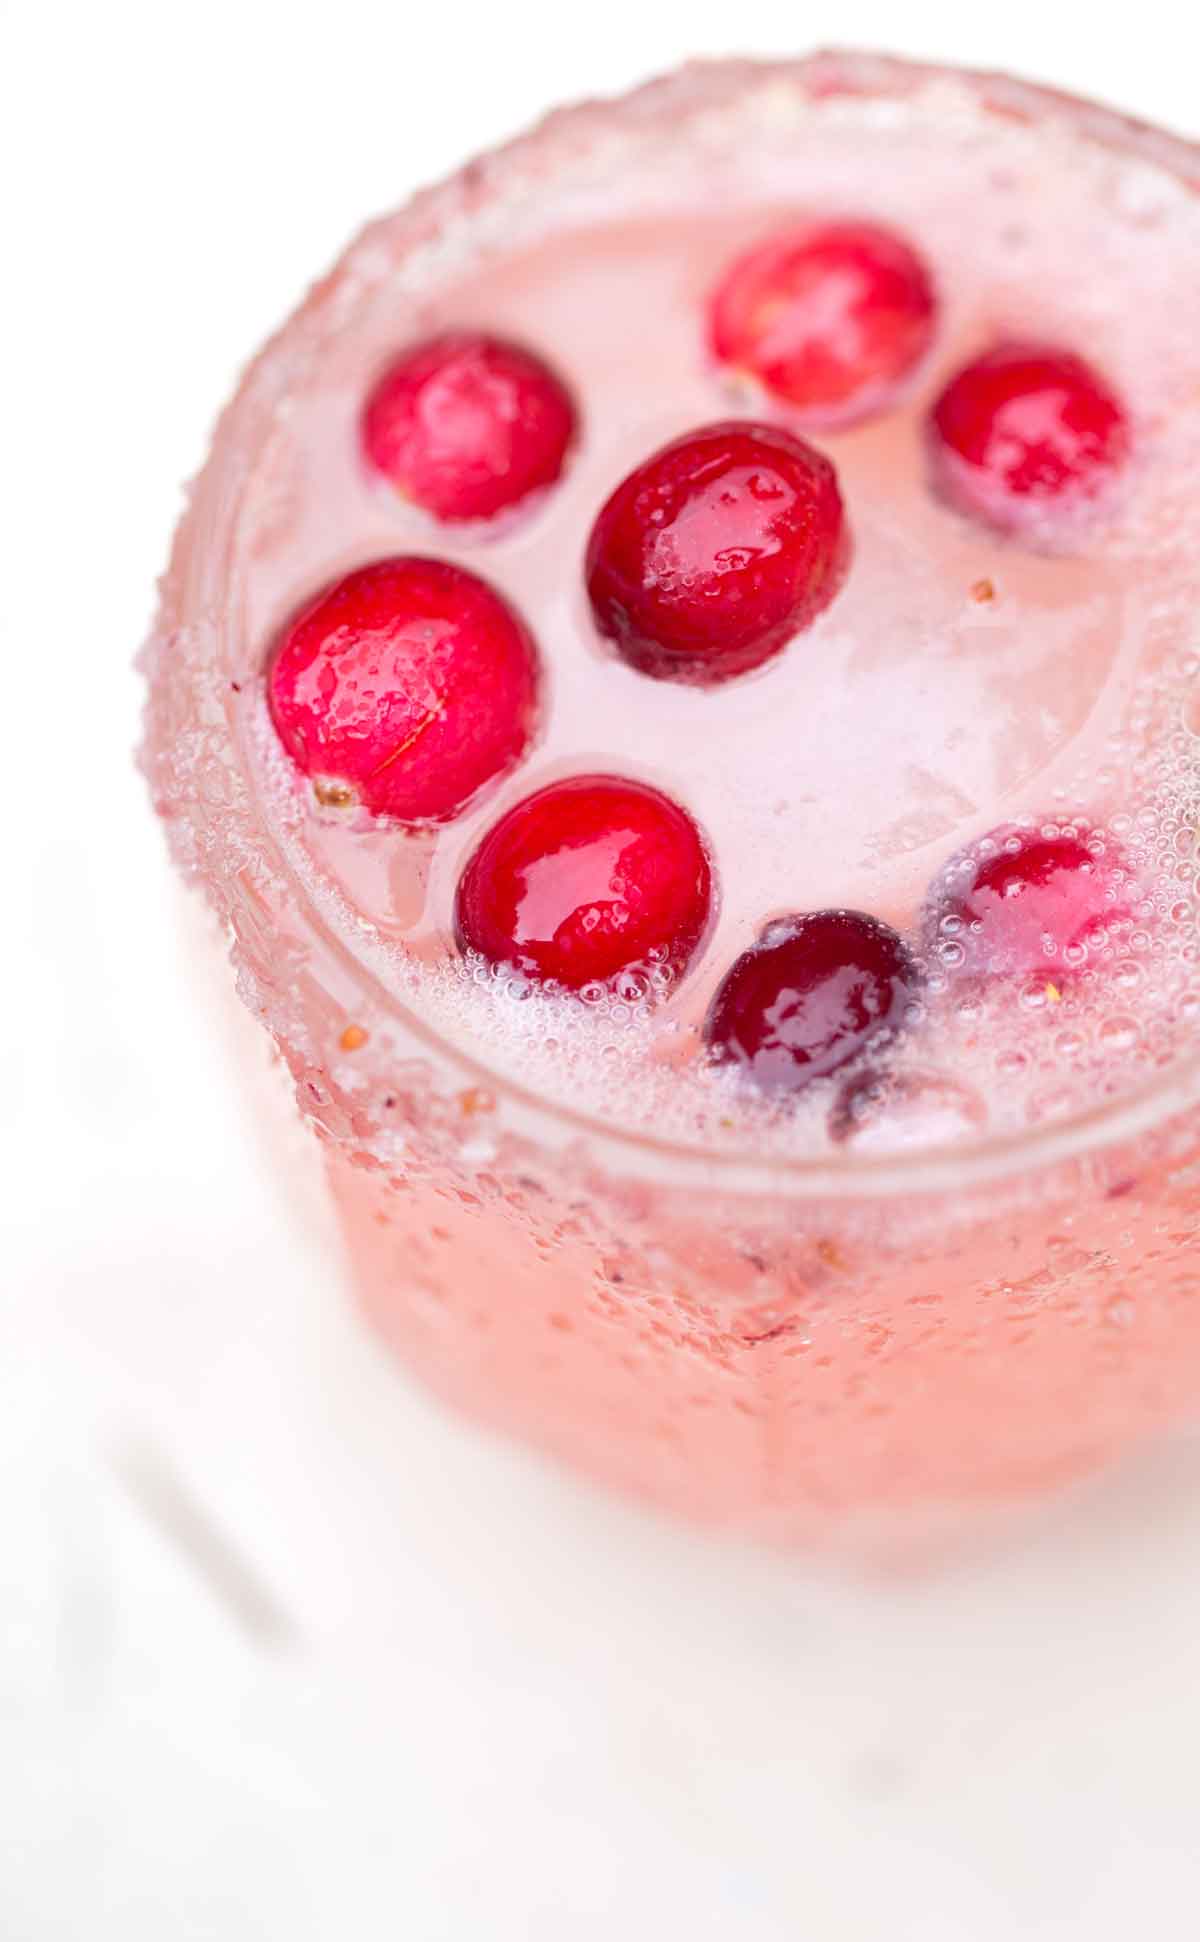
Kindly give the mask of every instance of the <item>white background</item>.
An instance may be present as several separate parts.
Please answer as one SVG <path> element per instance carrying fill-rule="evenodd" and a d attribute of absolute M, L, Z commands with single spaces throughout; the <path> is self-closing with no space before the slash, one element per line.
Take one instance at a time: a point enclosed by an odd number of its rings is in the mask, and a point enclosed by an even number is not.
<path fill-rule="evenodd" d="M 7 1942 L 366 1942 L 730 1936 L 740 1942 L 956 1942 L 1194 1935 L 1200 1880 L 1200 1455 L 1178 1445 L 991 1554 L 885 1587 L 714 1548 L 605 1503 L 444 1421 L 377 1357 L 342 1305 L 317 1213 L 286 1202 L 230 1075 L 263 1055 L 206 1015 L 201 930 L 172 894 L 159 838 L 130 765 L 139 694 L 130 670 L 186 477 L 240 363 L 365 217 L 566 97 L 621 87 L 691 52 L 782 51 L 835 39 L 1022 70 L 1200 133 L 1195 45 L 1181 39 L 1182 6 L 840 4 L 827 14 L 790 3 L 418 4 L 114 3 L 0 6 L 0 149 L 7 292 L 0 315 L 0 1021 L 0 1933 Z"/>

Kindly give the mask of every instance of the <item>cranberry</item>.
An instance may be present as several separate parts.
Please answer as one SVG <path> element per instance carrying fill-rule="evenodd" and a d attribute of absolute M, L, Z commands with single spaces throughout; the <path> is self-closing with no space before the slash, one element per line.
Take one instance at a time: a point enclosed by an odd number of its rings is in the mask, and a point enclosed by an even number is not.
<path fill-rule="evenodd" d="M 740 1065 L 764 1091 L 793 1093 L 844 1065 L 866 1047 L 879 1047 L 903 1025 L 915 993 L 918 975 L 912 958 L 900 937 L 885 924 L 863 913 L 835 910 L 788 917 L 768 926 L 756 945 L 735 962 L 716 994 L 705 1025 L 705 1037 L 718 1063 Z"/>
<path fill-rule="evenodd" d="M 574 408 L 561 382 L 536 356 L 514 344 L 478 334 L 456 333 L 437 337 L 404 352 L 385 371 L 366 400 L 361 434 L 368 460 L 403 494 L 440 520 L 449 522 L 489 518 L 558 478 L 574 431 Z"/>
<path fill-rule="evenodd" d="M 1010 343 L 995 348 L 959 371 L 934 404 L 931 420 L 931 448 L 935 478 L 948 497 L 968 513 L 1004 530 L 1028 524 L 1051 509 L 1077 506 L 1095 498 L 1127 456 L 1131 437 L 1124 407 L 1102 378 L 1081 358 L 1068 351 L 1032 343 Z"/>
<path fill-rule="evenodd" d="M 988 1117 L 985 1105 L 977 1093 L 952 1076 L 934 1071 L 899 1071 L 870 1067 L 847 1078 L 840 1086 L 828 1119 L 830 1139 L 839 1144 L 852 1142 L 857 1152 L 891 1153 L 918 1146 L 927 1147 L 945 1145 L 982 1130 Z"/>
<path fill-rule="evenodd" d="M 456 566 L 422 558 L 396 556 L 354 571 L 319 594 L 287 624 L 275 650 L 267 678 L 270 712 L 284 746 L 322 801 L 355 804 L 406 823 L 443 821 L 460 811 L 482 785 L 513 766 L 525 750 L 535 722 L 538 674 L 534 644 L 520 619 L 486 583 Z"/>
<path fill-rule="evenodd" d="M 898 236 L 867 222 L 841 222 L 789 231 L 750 250 L 735 262 L 712 298 L 709 336 L 716 358 L 756 378 L 773 397 L 812 418 L 842 418 L 874 410 L 926 351 L 933 333 L 936 301 L 929 272 L 919 256 Z"/>
<path fill-rule="evenodd" d="M 809 624 L 833 596 L 843 567 L 846 543 L 842 504 L 833 467 L 824 456 L 788 432 L 767 425 L 736 421 L 704 427 L 663 447 L 623 481 L 599 511 L 585 559 L 588 590 L 597 625 L 630 664 L 653 677 L 705 684 L 719 682 L 754 668 L 784 647 L 792 635 Z"/>
<path fill-rule="evenodd" d="M 994 831 L 982 859 L 977 851 L 952 861 L 935 891 L 928 921 L 932 954 L 953 970 L 971 974 L 1027 975 L 1052 971 L 1056 979 L 1080 967 L 1108 924 L 1129 917 L 1136 886 L 1125 864 L 1110 850 L 1094 851 L 1081 835 L 1067 832 L 1051 837 L 1011 828 Z"/>
<path fill-rule="evenodd" d="M 459 942 L 495 962 L 510 963 L 534 977 L 577 989 L 651 959 L 679 974 L 690 958 L 706 924 L 711 898 L 711 872 L 705 849 L 694 823 L 680 807 L 652 787 L 614 776 L 586 775 L 550 785 L 514 806 L 487 834 L 465 869 L 457 894 L 456 923 Z"/>

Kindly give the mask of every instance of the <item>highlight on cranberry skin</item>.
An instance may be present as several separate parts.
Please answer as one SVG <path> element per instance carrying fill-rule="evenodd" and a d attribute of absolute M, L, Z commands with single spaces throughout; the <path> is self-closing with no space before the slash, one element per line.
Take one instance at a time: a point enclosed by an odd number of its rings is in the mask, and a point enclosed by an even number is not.
<path fill-rule="evenodd" d="M 812 422 L 831 422 L 866 415 L 886 405 L 899 383 L 915 368 L 932 342 L 938 305 L 930 272 L 918 253 L 901 237 L 873 223 L 843 221 L 791 229 L 751 249 L 732 264 L 710 301 L 710 344 L 716 359 L 759 382 L 772 398 Z"/>
<path fill-rule="evenodd" d="M 438 823 L 454 817 L 488 783 L 517 764 L 529 744 L 537 718 L 538 662 L 532 638 L 520 618 L 484 581 L 459 567 L 426 558 L 399 556 L 357 569 L 320 593 L 285 626 L 268 665 L 267 690 L 270 713 L 282 744 L 323 804 L 354 807 L 407 824 Z"/>
<path fill-rule="evenodd" d="M 831 910 L 783 918 L 768 926 L 755 946 L 736 960 L 716 994 L 705 1025 L 705 1037 L 715 1063 L 739 1067 L 760 1090 L 778 1095 L 796 1094 L 815 1081 L 838 1070 L 868 1048 L 875 1050 L 888 1043 L 905 1024 L 918 990 L 919 976 L 914 960 L 898 933 L 871 915 L 851 911 Z"/>
<path fill-rule="evenodd" d="M 963 512 L 1001 530 L 1015 531 L 1047 522 L 1051 515 L 1085 508 L 1109 487 L 1129 456 L 1132 434 L 1124 405 L 1102 376 L 1073 351 L 1031 343 L 1010 343 L 996 347 L 960 370 L 936 400 L 929 423 L 929 446 L 934 482 L 943 495 Z"/>
<path fill-rule="evenodd" d="M 970 852 L 951 860 L 932 893 L 927 921 L 927 942 L 932 960 L 958 976 L 1027 976 L 1043 973 L 1055 983 L 1082 969 L 1106 939 L 1110 925 L 1130 920 L 1140 893 L 1133 874 L 1115 845 L 1065 829 L 1050 837 L 1028 828 L 1002 827 Z"/>
<path fill-rule="evenodd" d="M 712 869 L 699 831 L 685 811 L 659 791 L 638 782 L 607 775 L 585 775 L 547 786 L 510 809 L 484 838 L 463 872 L 456 899 L 456 931 L 460 945 L 496 963 L 510 964 L 539 981 L 553 980 L 572 990 L 607 980 L 649 960 L 681 975 L 705 929 L 712 901 Z"/>
<path fill-rule="evenodd" d="M 539 357 L 518 345 L 482 334 L 446 333 L 406 350 L 391 363 L 373 387 L 364 409 L 360 434 L 369 463 L 405 497 L 444 523 L 487 520 L 558 480 L 575 432 L 575 410 L 565 386 Z"/>
<path fill-rule="evenodd" d="M 747 673 L 778 653 L 826 607 L 838 588 L 848 559 L 848 532 L 834 468 L 825 456 L 788 431 L 756 422 L 728 421 L 695 430 L 661 448 L 619 485 L 601 509 L 590 536 L 585 565 L 587 589 L 597 627 L 629 664 L 648 676 L 708 686 Z"/>

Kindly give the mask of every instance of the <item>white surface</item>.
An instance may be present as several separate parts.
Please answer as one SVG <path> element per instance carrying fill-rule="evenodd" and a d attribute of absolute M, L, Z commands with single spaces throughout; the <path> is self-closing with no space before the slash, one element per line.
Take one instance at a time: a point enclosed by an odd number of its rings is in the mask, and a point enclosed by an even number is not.
<path fill-rule="evenodd" d="M 195 930 L 170 895 L 160 841 L 129 765 L 138 691 L 128 668 L 187 475 L 237 366 L 364 216 L 565 96 L 620 86 L 691 51 L 774 50 L 832 38 L 1014 67 L 1197 130 L 1194 54 L 1157 0 L 1105 26 L 1076 7 L 841 4 L 829 19 L 788 5 L 391 7 L 346 0 L 326 13 L 275 4 L 49 6 L 2 7 L 0 160 L 9 193 L 2 444 L 5 951 L 0 966 L 0 1154 L 7 1230 L 0 1335 L 0 1934 L 14 1942 L 572 1941 L 613 1935 L 920 1942 L 1191 1935 L 1200 1880 L 1195 1743 L 1200 1736 L 1200 1459 L 1178 1448 L 990 1557 L 897 1587 L 855 1586 L 650 1526 L 442 1420 L 378 1359 L 341 1304 L 321 1237 L 283 1200 L 200 1000 Z"/>

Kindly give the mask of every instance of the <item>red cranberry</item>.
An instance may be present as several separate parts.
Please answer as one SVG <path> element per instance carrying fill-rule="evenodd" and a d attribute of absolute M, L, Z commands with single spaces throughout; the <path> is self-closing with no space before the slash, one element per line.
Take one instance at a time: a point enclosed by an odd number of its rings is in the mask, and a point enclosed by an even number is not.
<path fill-rule="evenodd" d="M 587 586 L 597 625 L 630 664 L 651 676 L 704 684 L 719 682 L 752 669 L 783 648 L 792 635 L 809 624 L 834 595 L 844 562 L 846 540 L 842 504 L 833 467 L 823 455 L 789 432 L 758 423 L 726 422 L 689 433 L 661 449 L 622 482 L 604 505 L 593 527 L 586 559 Z"/>
<path fill-rule="evenodd" d="M 655 789 L 619 777 L 590 775 L 552 784 L 514 806 L 485 837 L 464 871 L 457 894 L 456 921 L 459 942 L 495 962 L 513 964 L 532 976 L 575 989 L 613 976 L 650 958 L 679 974 L 692 954 L 706 924 L 711 898 L 711 870 L 700 835 L 687 813 Z"/>
<path fill-rule="evenodd" d="M 436 337 L 401 354 L 386 370 L 371 391 L 363 414 L 362 439 L 369 460 L 402 494 L 441 520 L 449 522 L 489 518 L 558 478 L 574 431 L 574 408 L 561 382 L 536 356 L 514 344 L 478 334 L 456 333 Z"/>
<path fill-rule="evenodd" d="M 997 527 L 1010 529 L 1033 521 L 1052 509 L 1074 507 L 1094 499 L 1126 458 L 1131 440 L 1125 409 L 1106 383 L 1083 359 L 1068 351 L 1029 342 L 999 346 L 960 370 L 934 404 L 931 421 L 931 448 L 936 480 L 949 498 L 965 511 Z"/>
<path fill-rule="evenodd" d="M 710 316 L 711 346 L 718 359 L 753 376 L 778 400 L 815 419 L 861 415 L 879 406 L 902 377 L 921 359 L 933 335 L 936 301 L 930 276 L 922 260 L 900 237 L 870 223 L 841 222 L 779 234 L 735 261 L 713 298 Z"/>
<path fill-rule="evenodd" d="M 268 676 L 269 709 L 281 740 L 322 801 L 358 805 L 406 823 L 446 820 L 460 811 L 482 785 L 513 766 L 525 750 L 535 724 L 538 664 L 532 640 L 519 618 L 486 583 L 458 567 L 429 559 L 397 556 L 354 571 L 318 595 L 288 623 L 275 650 Z"/>
<path fill-rule="evenodd" d="M 705 1027 L 705 1037 L 718 1063 L 740 1065 L 764 1091 L 793 1093 L 846 1064 L 866 1047 L 878 1048 L 903 1025 L 917 987 L 917 972 L 911 955 L 896 932 L 867 914 L 836 910 L 789 917 L 768 926 L 756 945 L 735 962 L 716 994 Z"/>
<path fill-rule="evenodd" d="M 994 832 L 981 859 L 978 850 L 952 862 L 935 891 L 929 921 L 930 950 L 947 968 L 967 974 L 1030 975 L 1041 971 L 1059 978 L 1080 967 L 1108 924 L 1127 918 L 1137 889 L 1127 868 L 1110 847 L 1095 855 L 1083 837 L 1068 832 L 1049 838 L 1025 830 L 1001 829 Z"/>

